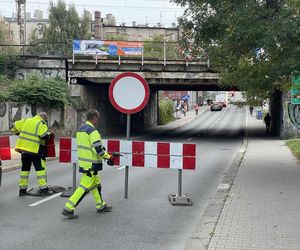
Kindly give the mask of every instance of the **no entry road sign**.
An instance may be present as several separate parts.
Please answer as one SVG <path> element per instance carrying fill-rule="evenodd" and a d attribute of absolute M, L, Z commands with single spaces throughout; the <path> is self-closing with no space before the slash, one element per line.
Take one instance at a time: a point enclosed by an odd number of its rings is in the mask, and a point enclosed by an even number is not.
<path fill-rule="evenodd" d="M 110 85 L 109 90 L 109 97 L 110 101 L 115 108 L 122 113 L 128 114 L 132 114 L 136 113 L 140 111 L 145 107 L 148 102 L 150 93 L 148 84 L 144 78 L 139 75 L 135 73 L 130 72 L 126 72 L 119 75 L 113 79 Z"/>

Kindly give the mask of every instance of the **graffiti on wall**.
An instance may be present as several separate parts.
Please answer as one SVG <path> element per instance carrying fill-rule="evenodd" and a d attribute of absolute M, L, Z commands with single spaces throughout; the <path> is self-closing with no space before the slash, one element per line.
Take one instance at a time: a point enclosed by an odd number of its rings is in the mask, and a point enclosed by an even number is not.
<path fill-rule="evenodd" d="M 37 69 L 30 71 L 25 71 L 21 69 L 19 71 L 18 69 L 17 76 L 16 74 L 17 79 L 23 80 L 25 79 L 25 75 L 35 72 L 36 73 L 40 73 L 43 77 L 47 78 L 48 77 L 59 77 L 63 79 L 65 78 L 65 70 L 59 69 Z"/>
<path fill-rule="evenodd" d="M 2 102 L 0 102 L 0 117 L 4 117 L 6 115 L 6 111 L 7 107 L 6 109 L 6 103 Z"/>
<path fill-rule="evenodd" d="M 53 109 L 46 107 L 37 107 L 26 105 L 21 105 L 17 103 L 5 102 L 0 102 L 0 131 L 3 132 L 8 131 L 12 127 L 14 122 L 21 119 L 35 116 L 37 114 L 40 112 L 45 112 L 47 113 L 49 118 L 48 121 L 48 125 L 49 127 L 58 129 L 62 127 L 63 125 L 63 109 Z"/>
<path fill-rule="evenodd" d="M 63 71 L 60 69 L 40 69 L 39 71 L 41 72 L 39 73 L 45 77 L 59 77 L 63 78 L 65 77 L 64 75 L 64 71 Z"/>
<path fill-rule="evenodd" d="M 293 104 L 289 102 L 288 105 L 288 111 L 289 117 L 293 125 L 297 127 L 300 126 L 300 105 L 296 104 Z"/>

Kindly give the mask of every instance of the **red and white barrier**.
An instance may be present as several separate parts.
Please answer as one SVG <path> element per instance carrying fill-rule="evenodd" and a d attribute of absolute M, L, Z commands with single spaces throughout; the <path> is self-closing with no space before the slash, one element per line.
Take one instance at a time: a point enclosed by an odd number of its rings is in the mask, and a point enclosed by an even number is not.
<path fill-rule="evenodd" d="M 109 153 L 118 152 L 124 156 L 115 160 L 116 165 L 137 167 L 154 168 L 164 168 L 179 169 L 196 170 L 196 145 L 194 144 L 175 143 L 163 142 L 141 141 L 111 140 L 102 140 L 102 145 L 106 148 Z M 60 138 L 60 156 L 59 158 L 60 162 L 73 163 L 77 162 L 77 147 L 75 138 Z"/>
<path fill-rule="evenodd" d="M 14 135 L 10 136 L 6 135 L 4 136 L 0 136 L 0 160 L 7 160 L 18 159 L 18 157 L 17 157 L 19 154 L 15 152 L 13 152 L 15 147 L 18 136 Z M 47 157 L 55 157 L 55 147 L 54 138 L 51 138 L 51 140 L 49 140 L 46 146 L 47 153 Z"/>
<path fill-rule="evenodd" d="M 5 136 L 0 136 L 0 160 L 10 160 L 12 159 L 12 155 L 11 150 L 15 147 L 17 136 L 13 136 L 3 135 Z"/>

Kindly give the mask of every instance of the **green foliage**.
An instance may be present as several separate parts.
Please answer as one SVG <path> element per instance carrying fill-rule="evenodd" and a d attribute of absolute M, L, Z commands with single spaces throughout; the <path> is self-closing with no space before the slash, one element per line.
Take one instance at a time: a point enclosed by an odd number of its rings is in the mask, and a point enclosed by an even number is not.
<path fill-rule="evenodd" d="M 10 33 L 7 25 L 4 20 L 1 19 L 0 22 L 0 44 L 9 44 L 11 40 Z"/>
<path fill-rule="evenodd" d="M 8 27 L 6 26 L 8 25 L 3 22 L 5 21 L 0 20 L 0 44 L 3 46 L 0 46 L 0 81 L 1 79 L 1 75 L 6 75 L 10 77 L 14 77 L 15 71 L 17 67 L 16 52 L 14 48 L 8 45 L 12 44 L 11 43 L 11 39 Z"/>
<path fill-rule="evenodd" d="M 286 143 L 286 144 L 290 149 L 296 158 L 300 161 L 300 140 L 288 140 Z"/>
<path fill-rule="evenodd" d="M 13 78 L 15 74 L 15 72 L 18 66 L 15 50 L 14 52 L 13 49 L 6 48 L 8 49 L 1 51 L 0 54 L 0 75 L 6 75 L 11 78 Z"/>
<path fill-rule="evenodd" d="M 127 41 L 128 39 L 128 35 L 122 34 L 107 34 L 105 39 L 107 40 L 118 41 Z"/>
<path fill-rule="evenodd" d="M 7 90 L 10 85 L 12 82 L 12 80 L 6 76 L 0 74 L 0 102 L 7 100 L 8 96 L 8 92 Z"/>
<path fill-rule="evenodd" d="M 175 0 L 173 1 L 182 5 L 187 4 L 188 7 L 180 21 L 185 32 L 194 43 L 194 48 L 200 48 L 208 54 L 212 67 L 220 72 L 221 83 L 226 86 L 231 86 L 235 84 L 240 90 L 246 91 L 248 100 L 254 99 L 263 100 L 271 94 L 277 89 L 289 89 L 292 76 L 300 73 L 300 22 L 299 9 L 300 5 L 298 0 L 266 1 L 255 1 L 251 0 L 239 1 L 232 0 L 228 1 L 222 0 L 217 1 L 213 0 Z M 257 54 L 257 49 L 261 49 L 259 54 Z"/>
<path fill-rule="evenodd" d="M 166 100 L 162 99 L 160 100 L 159 101 L 159 125 L 163 125 L 168 123 L 172 121 L 174 118 L 174 106 L 172 101 L 170 100 Z"/>
<path fill-rule="evenodd" d="M 156 58 L 162 60 L 164 59 L 164 40 L 166 43 L 165 42 L 166 49 L 166 59 L 171 60 L 173 60 L 178 59 L 179 55 L 179 49 L 178 45 L 170 40 L 166 41 L 163 35 L 154 35 L 152 39 L 149 41 L 145 41 L 144 44 L 144 57 L 147 58 Z"/>
<path fill-rule="evenodd" d="M 8 86 L 7 91 L 8 95 L 7 98 L 8 100 L 24 104 L 35 105 L 46 105 L 53 108 L 62 107 L 65 105 L 70 103 L 70 96 L 67 84 L 66 85 L 65 81 L 59 78 L 44 78 L 38 74 L 31 74 L 24 80 L 15 80 L 12 84 Z"/>
<path fill-rule="evenodd" d="M 82 17 L 80 17 L 74 5 L 72 5 L 67 9 L 65 2 L 60 0 L 55 5 L 54 2 L 50 2 L 49 11 L 49 26 L 44 28 L 44 35 L 40 40 L 34 33 L 31 35 L 30 44 L 34 45 L 35 44 L 42 42 L 37 48 L 35 46 L 31 48 L 30 52 L 35 53 L 37 50 L 47 54 L 72 54 L 72 48 L 71 41 L 75 39 L 89 39 L 91 35 L 90 30 L 91 24 L 91 20 L 89 14 L 85 11 Z"/>

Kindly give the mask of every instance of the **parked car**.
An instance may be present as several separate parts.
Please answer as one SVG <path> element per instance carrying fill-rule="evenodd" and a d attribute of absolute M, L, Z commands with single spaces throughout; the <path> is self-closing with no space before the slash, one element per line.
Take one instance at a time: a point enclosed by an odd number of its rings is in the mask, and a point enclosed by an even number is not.
<path fill-rule="evenodd" d="M 228 107 L 227 106 L 226 102 L 224 101 L 221 102 L 224 108 Z"/>
<path fill-rule="evenodd" d="M 223 108 L 223 104 L 220 102 L 218 101 L 214 101 L 212 102 L 210 107 L 211 111 L 221 111 Z"/>

